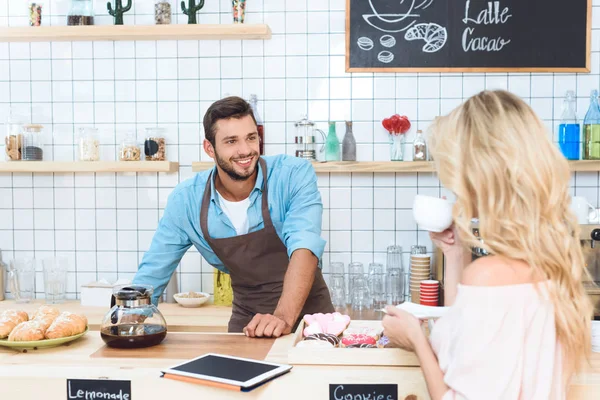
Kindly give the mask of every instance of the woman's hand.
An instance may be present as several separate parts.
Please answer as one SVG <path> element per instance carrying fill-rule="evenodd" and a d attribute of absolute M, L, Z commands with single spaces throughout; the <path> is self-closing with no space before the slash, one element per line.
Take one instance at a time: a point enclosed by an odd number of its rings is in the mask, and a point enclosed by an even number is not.
<path fill-rule="evenodd" d="M 414 351 L 415 344 L 424 334 L 421 328 L 421 323 L 417 318 L 403 310 L 401 310 L 393 306 L 388 306 L 386 309 L 387 314 L 383 319 L 382 323 L 384 328 L 384 334 L 389 338 L 390 342 L 396 346 L 408 351 Z"/>
<path fill-rule="evenodd" d="M 462 250 L 456 231 L 454 224 L 447 229 L 442 232 L 430 232 L 430 237 L 432 241 L 436 246 L 442 250 L 445 255 L 451 254 L 456 251 L 460 251 Z"/>

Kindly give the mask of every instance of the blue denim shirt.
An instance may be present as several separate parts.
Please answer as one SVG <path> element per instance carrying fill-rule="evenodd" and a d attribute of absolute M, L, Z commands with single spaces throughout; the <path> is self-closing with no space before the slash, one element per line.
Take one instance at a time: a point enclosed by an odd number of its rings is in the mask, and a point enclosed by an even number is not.
<path fill-rule="evenodd" d="M 149 249 L 145 254 L 132 283 L 153 285 L 154 289 L 153 302 L 156 304 L 181 259 L 190 246 L 194 245 L 205 259 L 214 267 L 226 273 L 227 269 L 209 246 L 202 233 L 200 225 L 200 210 L 204 191 L 210 174 L 210 170 L 200 173 L 178 185 L 170 195 L 163 215 Z M 285 155 L 263 157 L 267 163 L 268 199 L 270 215 L 277 233 L 287 249 L 289 258 L 296 249 L 307 249 L 320 259 L 323 253 L 326 242 L 321 238 L 322 202 L 314 169 L 308 161 Z M 214 186 L 214 180 L 211 180 L 211 200 L 208 212 L 208 230 L 211 238 L 229 238 L 237 235 L 235 228 L 221 208 Z M 255 186 L 250 194 L 250 203 L 248 211 L 249 231 L 253 232 L 264 228 L 264 223 L 261 211 L 263 172 L 260 166 Z"/>

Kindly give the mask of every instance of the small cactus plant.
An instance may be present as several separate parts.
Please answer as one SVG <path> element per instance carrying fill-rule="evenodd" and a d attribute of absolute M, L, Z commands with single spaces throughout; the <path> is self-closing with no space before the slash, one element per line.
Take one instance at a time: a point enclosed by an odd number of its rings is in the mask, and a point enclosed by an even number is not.
<path fill-rule="evenodd" d="M 199 4 L 197 6 L 196 4 L 196 0 L 189 0 L 189 5 L 186 9 L 185 3 L 186 2 L 182 0 L 181 4 L 182 12 L 187 15 L 188 15 L 188 24 L 197 24 L 196 13 L 203 8 L 205 0 L 200 0 Z"/>
<path fill-rule="evenodd" d="M 106 3 L 109 14 L 115 18 L 115 25 L 123 25 L 123 14 L 127 12 L 131 9 L 132 4 L 132 0 L 127 0 L 127 6 L 125 7 L 122 6 L 122 0 L 116 0 L 115 8 L 113 9 L 110 1 Z"/>

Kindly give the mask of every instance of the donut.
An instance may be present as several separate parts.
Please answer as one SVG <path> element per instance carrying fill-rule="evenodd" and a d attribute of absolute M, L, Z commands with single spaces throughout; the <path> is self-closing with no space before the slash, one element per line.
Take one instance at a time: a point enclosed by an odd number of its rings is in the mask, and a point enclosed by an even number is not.
<path fill-rule="evenodd" d="M 386 336 L 382 336 L 378 341 L 377 343 L 378 347 L 383 348 L 389 348 L 393 347 L 388 337 Z"/>
<path fill-rule="evenodd" d="M 349 335 L 342 338 L 342 344 L 347 347 L 347 346 L 355 344 L 368 344 L 375 345 L 376 343 L 376 339 L 371 336 L 363 334 L 352 334 L 354 335 Z"/>
<path fill-rule="evenodd" d="M 345 347 L 347 348 L 377 348 L 377 346 L 370 344 L 363 343 L 361 344 L 352 344 Z"/>
<path fill-rule="evenodd" d="M 334 347 L 338 346 L 340 342 L 340 338 L 337 336 L 332 334 L 324 333 L 317 333 L 308 336 L 303 340 L 310 340 L 325 341 L 331 343 Z"/>
<path fill-rule="evenodd" d="M 381 335 L 381 331 L 376 329 L 365 327 L 356 327 L 352 328 L 353 327 L 346 329 L 343 334 L 343 338 L 344 337 L 355 335 L 365 335 L 370 336 L 374 339 L 377 340 L 379 339 Z"/>

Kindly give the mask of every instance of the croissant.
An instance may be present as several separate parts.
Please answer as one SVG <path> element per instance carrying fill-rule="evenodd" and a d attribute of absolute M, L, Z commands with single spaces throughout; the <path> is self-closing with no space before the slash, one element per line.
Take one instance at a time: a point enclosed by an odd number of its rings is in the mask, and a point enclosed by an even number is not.
<path fill-rule="evenodd" d="M 56 318 L 59 316 L 60 312 L 57 308 L 51 306 L 43 305 L 37 310 L 32 319 L 40 322 L 43 327 L 45 334 L 45 332 Z"/>
<path fill-rule="evenodd" d="M 27 313 L 22 311 L 12 310 L 6 310 L 0 314 L 0 339 L 8 337 L 12 330 L 18 325 L 23 322 L 28 321 L 29 318 Z"/>
<path fill-rule="evenodd" d="M 13 329 L 8 338 L 9 341 L 35 341 L 44 339 L 44 335 L 45 329 L 39 320 L 30 320 L 32 321 L 23 322 L 18 325 Z"/>
<path fill-rule="evenodd" d="M 87 324 L 87 318 L 82 315 L 75 314 L 68 312 L 63 312 L 52 323 L 45 333 L 45 337 L 48 339 L 54 339 L 76 335 L 85 331 Z"/>

